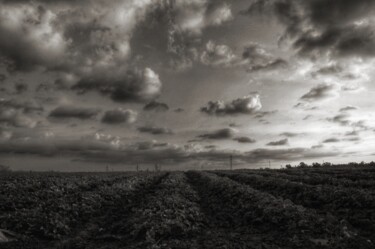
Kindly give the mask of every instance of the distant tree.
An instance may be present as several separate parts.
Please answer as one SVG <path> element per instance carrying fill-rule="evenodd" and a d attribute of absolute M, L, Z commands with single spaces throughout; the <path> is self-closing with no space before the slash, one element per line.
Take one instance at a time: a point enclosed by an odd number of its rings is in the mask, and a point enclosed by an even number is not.
<path fill-rule="evenodd" d="M 288 163 L 285 167 L 287 168 L 285 169 L 291 169 L 293 167 L 289 164 Z"/>
<path fill-rule="evenodd" d="M 305 168 L 309 166 L 305 163 L 303 162 L 302 162 L 301 161 L 298 167 L 301 168 Z"/>
<path fill-rule="evenodd" d="M 359 166 L 365 166 L 365 162 L 363 161 L 362 160 L 359 164 Z"/>
<path fill-rule="evenodd" d="M 315 161 L 312 165 L 312 167 L 317 168 L 317 167 L 321 167 L 321 164 L 320 164 L 316 162 Z"/>
<path fill-rule="evenodd" d="M 369 166 L 375 167 L 373 166 L 375 166 L 375 162 L 373 161 L 372 160 L 369 164 Z"/>
<path fill-rule="evenodd" d="M 324 167 L 328 167 L 332 166 L 332 163 L 328 162 L 325 162 L 321 165 Z"/>
<path fill-rule="evenodd" d="M 357 167 L 358 165 L 359 164 L 355 162 L 351 162 L 347 164 L 352 167 Z"/>

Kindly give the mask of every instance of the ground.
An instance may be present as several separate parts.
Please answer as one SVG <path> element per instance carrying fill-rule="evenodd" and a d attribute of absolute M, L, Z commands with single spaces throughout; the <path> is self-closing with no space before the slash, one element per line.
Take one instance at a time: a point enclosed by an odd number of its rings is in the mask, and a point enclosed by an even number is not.
<path fill-rule="evenodd" d="M 1 248 L 136 248 L 252 248 L 256 249 L 285 248 L 374 248 L 375 234 L 375 168 L 367 167 L 345 168 L 317 168 L 270 170 L 200 171 L 179 172 L 87 173 L 26 173 L 16 172 L 0 175 L 0 228 L 9 241 L 0 243 Z"/>

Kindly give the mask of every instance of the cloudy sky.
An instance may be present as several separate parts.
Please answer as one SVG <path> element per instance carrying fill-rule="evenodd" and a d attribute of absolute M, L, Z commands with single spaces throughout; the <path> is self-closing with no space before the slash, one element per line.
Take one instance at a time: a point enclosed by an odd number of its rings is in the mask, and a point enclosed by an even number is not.
<path fill-rule="evenodd" d="M 115 169 L 133 169 L 136 164 L 146 167 L 157 163 L 166 168 L 177 169 L 227 167 L 229 155 L 233 155 L 236 167 L 250 167 L 279 166 L 286 163 L 322 161 L 342 162 L 375 160 L 374 72 L 375 60 L 375 1 L 371 0 L 115 0 L 55 0 L 1 0 L 0 5 L 0 164 L 6 164 L 14 169 L 33 170 L 99 170 L 108 165 Z"/>

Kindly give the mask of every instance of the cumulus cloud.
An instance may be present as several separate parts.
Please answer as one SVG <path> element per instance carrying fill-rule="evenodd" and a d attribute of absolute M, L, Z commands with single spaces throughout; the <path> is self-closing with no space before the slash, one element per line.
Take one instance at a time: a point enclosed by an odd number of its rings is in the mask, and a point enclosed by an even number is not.
<path fill-rule="evenodd" d="M 92 134 L 82 137 L 81 141 L 82 140 L 87 141 L 96 141 L 106 143 L 115 148 L 120 148 L 122 145 L 122 139 L 118 136 L 113 136 L 113 135 L 101 132 L 94 132 L 96 133 Z"/>
<path fill-rule="evenodd" d="M 245 68 L 245 70 L 249 72 L 268 71 L 285 68 L 288 64 L 284 59 L 278 58 L 274 56 L 265 50 L 260 44 L 256 43 L 252 43 L 246 46 L 240 56 L 234 53 L 234 51 L 228 46 L 223 44 L 219 45 L 211 40 L 208 41 L 204 50 L 201 55 L 200 59 L 203 64 L 212 66 L 217 67 L 240 67 Z"/>
<path fill-rule="evenodd" d="M 284 139 L 282 139 L 277 141 L 273 141 L 266 144 L 268 146 L 278 146 L 287 145 L 289 144 L 289 140 L 286 138 Z"/>
<path fill-rule="evenodd" d="M 234 140 L 240 143 L 255 143 L 256 141 L 257 140 L 244 136 L 240 137 L 237 137 L 232 140 Z"/>
<path fill-rule="evenodd" d="M 138 131 L 145 133 L 149 133 L 154 135 L 169 134 L 173 134 L 173 131 L 171 129 L 164 127 L 146 126 L 141 126 L 143 127 L 138 127 Z"/>
<path fill-rule="evenodd" d="M 0 32 L 1 36 L 0 41 L 0 54 L 7 62 L 11 70 L 30 70 L 36 67 L 53 66 L 60 62 L 64 55 L 67 44 L 62 34 L 53 27 L 53 23 L 57 20 L 57 15 L 51 11 L 41 6 L 26 3 L 22 4 L 1 4 L 0 19 Z"/>
<path fill-rule="evenodd" d="M 217 101 L 212 101 L 208 102 L 207 106 L 201 108 L 201 112 L 211 115 L 221 115 L 244 114 L 251 114 L 260 110 L 262 106 L 260 100 L 259 94 L 252 94 L 244 97 L 233 100 L 231 102 Z"/>
<path fill-rule="evenodd" d="M 225 128 L 221 129 L 214 131 L 210 133 L 199 135 L 198 137 L 205 139 L 229 139 L 233 137 L 237 132 L 237 130 L 232 128 Z"/>
<path fill-rule="evenodd" d="M 8 126 L 14 127 L 33 128 L 35 127 L 37 123 L 34 119 L 29 117 L 17 110 L 13 108 L 5 107 L 0 107 L 0 124 L 4 124 Z"/>
<path fill-rule="evenodd" d="M 79 4 L 71 1 L 52 2 L 48 1 L 26 1 L 21 4 L 11 2 L 1 3 L 0 20 L 0 55 L 8 66 L 9 71 L 28 71 L 40 68 L 61 73 L 62 77 L 58 78 L 56 82 L 66 87 L 74 85 L 73 89 L 83 92 L 90 90 L 96 90 L 111 97 L 114 101 L 149 101 L 160 95 L 161 83 L 157 74 L 149 68 L 139 69 L 134 69 L 130 61 L 130 39 L 138 23 L 146 19 L 147 12 L 157 3 L 151 0 L 141 1 L 130 0 L 132 1 L 115 1 L 108 4 L 101 1 L 84 1 Z"/>
<path fill-rule="evenodd" d="M 168 19 L 167 30 L 168 35 L 167 50 L 170 57 L 170 66 L 178 70 L 184 70 L 192 67 L 193 61 L 199 60 L 199 56 L 196 47 L 201 42 L 199 42 L 203 29 L 213 26 L 218 26 L 232 19 L 231 5 L 221 0 L 215 1 L 208 0 L 196 1 L 183 1 L 172 1 L 174 2 L 161 1 L 162 15 Z"/>
<path fill-rule="evenodd" d="M 232 19 L 232 14 L 230 6 L 226 3 L 222 1 L 211 1 L 205 0 L 201 1 L 197 1 L 179 1 L 175 2 L 174 6 L 174 11 L 176 15 L 173 22 L 177 31 L 193 33 L 200 33 L 202 29 L 208 26 L 216 26 L 221 24 Z"/>
<path fill-rule="evenodd" d="M 322 83 L 310 89 L 310 91 L 303 95 L 300 99 L 305 101 L 312 102 L 325 100 L 331 98 L 336 97 L 338 96 L 338 92 L 339 90 L 337 85 L 336 84 Z"/>
<path fill-rule="evenodd" d="M 156 101 L 152 101 L 148 103 L 143 107 L 143 110 L 148 111 L 164 112 L 169 110 L 169 106 L 165 103 L 160 102 Z"/>
<path fill-rule="evenodd" d="M 106 111 L 103 116 L 101 120 L 101 122 L 108 124 L 134 123 L 137 119 L 138 113 L 132 110 L 128 109 L 118 108 L 118 109 Z"/>
<path fill-rule="evenodd" d="M 129 70 L 122 72 L 122 71 L 115 74 L 111 72 L 103 72 L 80 80 L 77 84 L 73 86 L 73 89 L 85 92 L 90 90 L 94 90 L 106 95 L 110 96 L 112 100 L 119 102 L 146 102 L 154 99 L 159 96 L 162 85 L 158 75 L 154 71 L 149 68 L 145 68 L 144 70 Z"/>
<path fill-rule="evenodd" d="M 234 53 L 231 48 L 226 45 L 218 45 L 213 42 L 211 40 L 207 42 L 205 49 L 202 53 L 200 58 L 202 63 L 206 65 L 209 65 L 217 67 L 226 67 L 233 66 L 234 63 L 238 63 L 238 58 Z"/>
<path fill-rule="evenodd" d="M 79 107 L 67 105 L 65 106 L 61 106 L 57 107 L 54 109 L 49 113 L 49 117 L 56 118 L 70 118 L 85 119 L 89 119 L 93 118 L 100 112 L 97 108 L 83 107 Z"/>
<path fill-rule="evenodd" d="M 269 53 L 257 43 L 252 43 L 244 48 L 244 50 L 242 54 L 242 57 L 244 61 L 241 63 L 245 63 L 247 71 L 251 72 L 256 71 L 261 71 L 274 70 L 280 68 L 284 68 L 286 67 L 288 63 L 284 60 L 280 58 L 277 58 Z"/>

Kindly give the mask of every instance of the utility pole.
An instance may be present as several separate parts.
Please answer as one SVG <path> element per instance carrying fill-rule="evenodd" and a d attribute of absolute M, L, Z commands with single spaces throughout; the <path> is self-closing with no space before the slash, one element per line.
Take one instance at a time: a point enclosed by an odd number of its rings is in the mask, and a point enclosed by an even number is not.
<path fill-rule="evenodd" d="M 232 163 L 233 159 L 231 154 L 230 156 L 230 170 L 234 169 L 233 168 L 233 164 Z"/>

